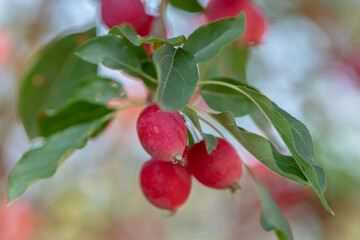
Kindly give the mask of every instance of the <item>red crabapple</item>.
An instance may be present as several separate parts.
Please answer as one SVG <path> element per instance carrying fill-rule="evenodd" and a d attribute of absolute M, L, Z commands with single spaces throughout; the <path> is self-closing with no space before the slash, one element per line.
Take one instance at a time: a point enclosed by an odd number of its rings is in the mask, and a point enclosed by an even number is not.
<path fill-rule="evenodd" d="M 182 205 L 187 199 L 190 193 L 192 183 L 191 182 L 191 175 L 187 169 L 179 164 L 173 164 L 170 162 L 166 162 L 154 159 L 152 159 L 144 163 L 141 170 L 140 175 L 140 181 L 141 187 L 146 198 L 155 206 L 159 208 L 174 211 Z"/>
<path fill-rule="evenodd" d="M 255 45 L 261 43 L 263 37 L 266 31 L 267 27 L 267 21 L 264 14 L 260 8 L 248 0 L 213 0 L 209 2 L 207 9 L 205 13 L 206 17 L 211 21 L 226 17 L 234 17 L 242 11 L 244 11 L 246 16 L 246 25 L 244 34 L 240 37 L 240 41 L 244 46 L 251 45 Z"/>
<path fill-rule="evenodd" d="M 155 102 L 146 107 L 141 113 L 137 121 L 137 131 L 139 139 L 144 149 L 154 158 L 164 161 L 180 161 L 181 163 L 183 153 L 185 149 L 187 141 L 187 130 L 183 117 L 177 112 L 166 112 L 161 110 Z"/>
<path fill-rule="evenodd" d="M 199 142 L 191 147 L 188 153 L 187 158 L 190 171 L 198 181 L 207 186 L 212 188 L 221 189 L 231 188 L 231 190 L 236 190 L 239 186 L 237 182 L 239 181 L 242 174 L 242 165 L 239 157 L 236 151 L 229 142 L 221 138 L 217 138 L 217 148 L 208 155 L 204 141 Z"/>
<path fill-rule="evenodd" d="M 131 24 L 136 30 L 139 35 L 144 36 L 149 35 L 154 17 L 146 14 L 143 4 L 140 0 L 101 0 L 101 9 L 102 19 L 105 24 L 109 29 L 117 25 L 121 25 L 125 23 Z"/>

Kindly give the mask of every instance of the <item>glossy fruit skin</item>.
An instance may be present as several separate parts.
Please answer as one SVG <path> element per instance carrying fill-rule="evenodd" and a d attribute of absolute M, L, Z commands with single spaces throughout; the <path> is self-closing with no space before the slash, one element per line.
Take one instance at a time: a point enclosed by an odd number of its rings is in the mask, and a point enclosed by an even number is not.
<path fill-rule="evenodd" d="M 137 121 L 137 131 L 139 139 L 144 149 L 154 158 L 164 161 L 173 161 L 176 156 L 181 156 L 185 149 L 187 141 L 187 130 L 183 117 L 177 112 L 166 112 L 161 110 L 155 102 L 145 108 L 141 113 Z"/>
<path fill-rule="evenodd" d="M 211 188 L 220 189 L 224 189 L 229 188 L 232 184 L 236 183 L 240 180 L 243 171 L 241 162 L 239 157 L 236 151 L 232 145 L 225 140 L 221 138 L 217 138 L 218 143 L 216 149 L 209 154 L 207 152 L 204 141 L 202 141 L 192 146 L 189 151 L 187 157 L 189 168 L 190 171 L 199 182 Z"/>
<path fill-rule="evenodd" d="M 170 162 L 166 162 L 154 159 L 151 159 L 143 164 L 140 174 L 140 181 L 141 187 L 146 198 L 155 206 L 161 209 L 165 209 L 169 210 L 174 211 L 182 205 L 188 198 L 190 193 L 192 182 L 191 175 L 187 169 L 179 164 L 174 164 Z"/>
<path fill-rule="evenodd" d="M 105 24 L 109 29 L 117 25 L 121 25 L 125 23 L 131 24 L 139 35 L 144 36 L 149 35 L 154 17 L 146 14 L 144 6 L 140 0 L 101 0 L 101 11 L 102 19 Z"/>
<path fill-rule="evenodd" d="M 205 14 L 208 20 L 212 21 L 226 17 L 234 17 L 244 10 L 246 17 L 246 25 L 244 34 L 240 38 L 240 43 L 247 46 L 250 45 L 255 45 L 261 43 L 267 28 L 267 21 L 263 12 L 260 8 L 248 0 L 213 0 L 209 2 L 209 3 Z"/>

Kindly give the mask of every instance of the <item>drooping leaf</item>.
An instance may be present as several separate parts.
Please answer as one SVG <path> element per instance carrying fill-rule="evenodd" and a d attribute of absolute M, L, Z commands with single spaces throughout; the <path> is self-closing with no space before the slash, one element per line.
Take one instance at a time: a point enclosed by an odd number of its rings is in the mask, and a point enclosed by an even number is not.
<path fill-rule="evenodd" d="M 256 125 L 265 135 L 277 148 L 280 152 L 282 151 L 286 151 L 286 147 L 279 136 L 278 136 L 276 131 L 264 114 L 260 111 L 259 110 L 250 114 L 250 116 L 252 120 Z"/>
<path fill-rule="evenodd" d="M 8 185 L 8 203 L 10 203 L 22 195 L 29 186 L 38 180 L 49 178 L 53 176 L 61 162 L 71 155 L 75 150 L 83 148 L 86 144 L 89 138 L 96 132 L 99 127 L 101 128 L 105 122 L 109 121 L 109 115 L 107 117 L 83 124 L 73 126 L 63 131 L 51 136 L 44 141 L 42 145 L 33 148 L 26 152 L 15 166 L 10 175 Z"/>
<path fill-rule="evenodd" d="M 243 116 L 247 114 L 251 113 L 257 109 L 256 105 L 247 97 L 237 91 L 230 88 L 224 86 L 214 85 L 206 85 L 201 88 L 200 93 L 203 98 L 209 107 L 214 110 L 219 112 L 230 111 L 237 117 Z M 221 81 L 236 85 L 244 86 L 245 84 L 235 80 L 227 78 L 221 78 Z"/>
<path fill-rule="evenodd" d="M 191 12 L 200 12 L 204 10 L 202 6 L 199 4 L 197 0 L 169 0 L 169 1 L 173 6 L 186 11 Z"/>
<path fill-rule="evenodd" d="M 141 44 L 148 43 L 167 43 L 173 46 L 179 46 L 186 42 L 186 36 L 182 35 L 168 39 L 163 37 L 157 36 L 149 36 L 143 37 L 137 34 L 136 33 L 132 26 L 128 25 L 123 25 L 121 28 L 117 26 L 114 26 L 109 32 L 109 34 L 118 35 L 124 38 L 129 40 L 133 45 L 137 46 L 141 46 Z"/>
<path fill-rule="evenodd" d="M 197 62 L 205 62 L 211 60 L 220 50 L 240 37 L 243 33 L 245 29 L 245 17 L 244 13 L 240 13 L 240 14 L 233 18 L 226 18 L 222 19 L 212 22 L 207 25 L 200 27 L 196 30 L 188 37 L 187 41 L 184 45 L 183 49 L 194 55 Z"/>
<path fill-rule="evenodd" d="M 196 130 L 199 132 L 203 139 L 205 143 L 206 148 L 209 155 L 213 150 L 215 150 L 217 146 L 217 140 L 213 135 L 209 134 L 205 134 L 202 130 L 198 116 L 195 111 L 187 107 L 183 107 L 182 111 L 190 120 L 193 124 Z"/>
<path fill-rule="evenodd" d="M 159 83 L 157 91 L 157 100 L 160 107 L 166 111 L 179 111 L 188 103 L 195 90 L 197 83 L 199 79 L 197 66 L 194 58 L 192 55 L 181 48 L 175 49 L 170 44 L 166 44 L 158 49 L 153 55 L 153 59 L 157 70 Z"/>
<path fill-rule="evenodd" d="M 249 168 L 245 164 L 245 166 L 254 182 L 260 197 L 261 203 L 261 215 L 260 220 L 262 228 L 267 231 L 275 231 L 276 234 L 279 240 L 292 240 L 293 238 L 292 233 L 290 227 L 288 223 L 283 216 L 278 207 L 272 198 L 262 186 L 255 177 Z"/>
<path fill-rule="evenodd" d="M 331 213 L 334 214 L 327 203 L 323 193 L 326 185 L 326 175 L 323 169 L 315 163 L 314 158 L 312 139 L 305 125 L 280 108 L 268 98 L 259 92 L 244 86 L 237 86 L 224 82 L 219 79 L 212 81 L 208 81 L 206 84 L 225 86 L 237 91 L 246 96 L 255 103 L 258 108 L 267 118 L 275 128 L 291 153 L 302 171 L 318 196 L 323 206 Z"/>
<path fill-rule="evenodd" d="M 237 127 L 234 116 L 231 112 L 226 112 L 218 114 L 211 114 L 212 118 L 216 120 L 222 126 L 250 153 L 258 160 L 267 167 L 274 172 L 283 177 L 291 180 L 305 186 L 309 185 L 306 178 L 297 164 L 293 157 L 284 155 L 279 152 L 272 143 L 263 137 L 259 135 L 249 132 L 244 129 Z"/>
<path fill-rule="evenodd" d="M 64 106 L 67 102 L 67 93 L 71 85 L 77 81 L 90 74 L 96 73 L 97 67 L 82 60 L 74 56 L 74 51 L 85 41 L 89 38 L 95 36 L 95 30 L 93 29 L 83 33 L 73 34 L 51 43 L 40 52 L 31 68 L 27 71 L 22 82 L 19 98 L 19 112 L 26 131 L 29 137 L 32 138 L 39 136 L 39 130 L 37 122 L 39 113 L 47 109 L 56 109 Z"/>
<path fill-rule="evenodd" d="M 100 77 L 96 75 L 90 75 L 72 85 L 68 95 L 68 102 L 85 101 L 92 103 L 103 104 L 101 105 L 106 105 L 111 98 L 124 98 L 125 94 L 124 90 L 120 84 L 111 79 Z"/>
<path fill-rule="evenodd" d="M 47 137 L 74 125 L 82 124 L 93 121 L 108 114 L 114 110 L 109 109 L 105 106 L 100 104 L 83 101 L 76 101 L 54 112 L 50 111 L 44 113 L 40 115 L 39 122 L 39 127 L 41 135 Z"/>
<path fill-rule="evenodd" d="M 136 46 L 126 39 L 111 34 L 93 38 L 84 43 L 75 53 L 79 57 L 84 60 L 94 64 L 102 63 L 105 66 L 114 69 L 122 70 L 131 75 L 142 79 L 147 86 L 154 89 L 156 85 L 156 79 L 154 75 L 155 69 L 150 59 L 142 46 Z"/>

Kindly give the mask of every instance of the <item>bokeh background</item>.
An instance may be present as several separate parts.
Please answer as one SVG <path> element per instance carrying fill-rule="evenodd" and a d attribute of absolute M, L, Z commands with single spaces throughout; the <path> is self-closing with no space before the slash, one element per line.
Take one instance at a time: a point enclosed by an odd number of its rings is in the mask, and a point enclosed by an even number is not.
<path fill-rule="evenodd" d="M 0 0 L 0 240 L 152 240 L 183 239 L 194 240 L 275 239 L 275 234 L 262 231 L 259 223 L 260 203 L 252 182 L 246 174 L 241 181 L 242 190 L 233 197 L 228 191 L 218 191 L 203 187 L 194 180 L 192 193 L 187 203 L 172 217 L 150 205 L 142 195 L 139 185 L 138 176 L 142 163 L 149 158 L 138 142 L 135 129 L 136 117 L 141 109 L 133 109 L 122 112 L 104 134 L 89 143 L 85 149 L 77 152 L 63 163 L 53 178 L 36 183 L 18 200 L 8 208 L 5 207 L 7 176 L 22 154 L 30 145 L 17 114 L 17 94 L 23 75 L 37 51 L 48 42 L 65 31 L 84 28 L 96 23 L 100 33 L 106 31 L 101 27 L 98 0 Z M 313 136 L 316 160 L 328 173 L 327 199 L 337 216 L 332 216 L 324 210 L 313 192 L 278 177 L 265 169 L 239 148 L 242 158 L 251 165 L 255 173 L 277 202 L 292 228 L 296 239 L 360 239 L 360 120 L 360 21 L 359 16 L 360 4 L 358 0 L 289 0 L 268 1 L 255 1 L 262 7 L 268 17 L 269 27 L 263 44 L 252 48 L 247 70 L 249 83 L 258 88 L 279 105 L 306 124 Z M 204 23 L 204 16 L 184 12 L 170 7 L 167 12 L 169 35 L 189 34 L 198 26 Z M 142 88 L 134 81 L 124 79 L 126 90 L 134 94 L 142 94 Z M 247 129 L 257 131 L 247 118 L 241 118 L 236 121 Z M 156 13 L 157 0 L 146 2 L 149 13 Z M 102 70 L 116 77 L 122 78 L 120 73 Z"/>

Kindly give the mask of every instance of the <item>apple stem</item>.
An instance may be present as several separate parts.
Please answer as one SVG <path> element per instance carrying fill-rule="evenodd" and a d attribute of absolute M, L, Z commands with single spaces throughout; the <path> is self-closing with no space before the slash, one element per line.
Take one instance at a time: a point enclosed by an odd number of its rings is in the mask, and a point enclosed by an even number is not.
<path fill-rule="evenodd" d="M 236 182 L 235 182 L 233 183 L 229 186 L 229 187 L 231 191 L 232 194 L 234 194 L 237 192 L 235 191 L 241 190 L 240 184 Z"/>
<path fill-rule="evenodd" d="M 176 214 L 177 210 L 169 210 L 169 212 L 168 217 L 172 217 Z"/>
<path fill-rule="evenodd" d="M 182 156 L 182 154 L 178 154 L 178 156 L 177 154 L 171 162 L 174 164 L 177 164 L 178 163 L 182 165 L 183 166 L 185 166 L 185 162 Z"/>

